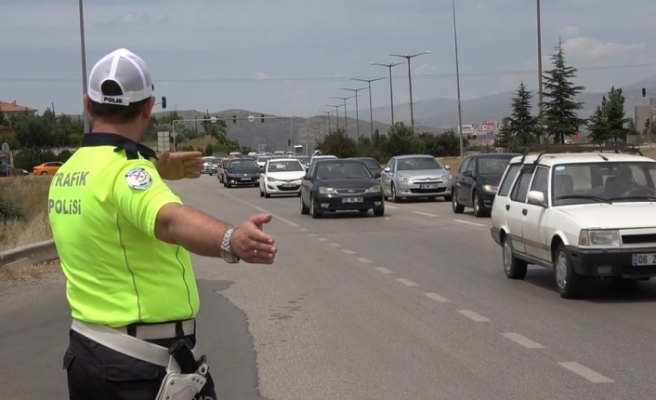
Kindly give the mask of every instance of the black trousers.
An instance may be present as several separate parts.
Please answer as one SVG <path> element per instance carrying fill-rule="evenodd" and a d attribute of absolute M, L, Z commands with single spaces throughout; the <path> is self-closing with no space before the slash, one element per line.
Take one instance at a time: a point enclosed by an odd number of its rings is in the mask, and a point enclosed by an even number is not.
<path fill-rule="evenodd" d="M 69 346 L 64 356 L 64 367 L 67 371 L 69 394 L 70 400 L 155 400 L 166 372 L 165 368 L 124 355 L 97 343 L 72 330 L 71 329 Z M 200 393 L 196 396 L 195 400 L 217 400 L 214 383 L 208 371 L 208 379 Z M 153 341 L 151 342 L 167 348 L 175 341 L 175 339 Z M 187 336 L 191 348 L 195 345 L 195 336 Z"/>

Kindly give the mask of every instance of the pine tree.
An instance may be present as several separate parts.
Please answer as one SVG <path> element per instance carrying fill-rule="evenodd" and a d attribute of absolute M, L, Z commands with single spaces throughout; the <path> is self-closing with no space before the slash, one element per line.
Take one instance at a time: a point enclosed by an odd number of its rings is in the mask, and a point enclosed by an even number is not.
<path fill-rule="evenodd" d="M 606 120 L 609 138 L 620 139 L 626 139 L 627 130 L 625 126 L 629 120 L 626 116 L 624 107 L 625 103 L 625 98 L 621 88 L 616 89 L 613 85 L 608 94 L 608 100 L 606 116 Z"/>
<path fill-rule="evenodd" d="M 575 97 L 585 89 L 583 86 L 575 86 L 571 80 L 576 77 L 576 69 L 566 65 L 564 51 L 562 47 L 562 40 L 558 44 L 555 48 L 555 52 L 551 57 L 553 64 L 553 69 L 549 71 L 543 76 L 544 81 L 543 104 L 543 112 L 542 121 L 547 135 L 553 136 L 556 143 L 560 142 L 564 144 L 565 137 L 573 135 L 578 130 L 581 125 L 585 124 L 585 120 L 578 117 L 577 111 L 583 109 L 583 103 L 574 101 Z"/>
<path fill-rule="evenodd" d="M 522 81 L 512 101 L 511 106 L 512 110 L 510 120 L 510 127 L 511 135 L 521 141 L 526 146 L 531 141 L 533 141 L 537 128 L 537 118 L 532 115 L 532 108 L 531 101 L 532 95 L 530 91 L 528 91 L 526 86 Z"/>
<path fill-rule="evenodd" d="M 600 143 L 604 141 L 608 138 L 608 130 L 606 120 L 605 109 L 605 96 L 601 105 L 597 107 L 595 111 L 591 116 L 588 121 L 587 126 L 590 131 L 590 137 L 594 143 Z"/>

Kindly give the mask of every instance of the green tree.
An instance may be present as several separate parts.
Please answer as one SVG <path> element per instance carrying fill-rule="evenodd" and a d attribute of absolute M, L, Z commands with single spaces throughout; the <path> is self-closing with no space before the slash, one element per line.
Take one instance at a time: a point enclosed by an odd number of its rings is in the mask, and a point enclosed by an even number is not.
<path fill-rule="evenodd" d="M 564 144 L 565 137 L 573 135 L 586 121 L 578 117 L 578 111 L 583 108 L 583 103 L 575 101 L 575 97 L 585 89 L 583 86 L 576 86 L 572 83 L 572 79 L 576 77 L 576 68 L 567 66 L 561 40 L 555 48 L 555 52 L 551 57 L 553 64 L 553 69 L 545 72 L 547 73 L 543 76 L 544 82 L 544 93 L 542 122 L 546 133 L 554 138 L 554 142 Z"/>
<path fill-rule="evenodd" d="M 345 134 L 344 130 L 340 128 L 325 136 L 322 140 L 318 142 L 315 148 L 325 154 L 330 154 L 342 158 L 357 156 L 357 146 L 356 142 Z"/>
<path fill-rule="evenodd" d="M 625 114 L 625 98 L 623 94 L 623 90 L 619 88 L 616 89 L 613 85 L 608 94 L 608 101 L 606 113 L 606 120 L 609 138 L 626 140 L 627 130 L 625 126 L 629 120 Z"/>
<path fill-rule="evenodd" d="M 536 131 L 538 126 L 538 119 L 532 115 L 532 108 L 531 101 L 532 95 L 530 91 L 528 91 L 526 86 L 522 81 L 515 95 L 512 100 L 511 107 L 512 111 L 509 120 L 509 127 L 511 136 L 520 140 L 525 147 L 530 142 L 534 141 Z"/>
<path fill-rule="evenodd" d="M 607 104 L 605 96 L 602 101 L 602 105 L 597 106 L 594 113 L 590 117 L 587 123 L 587 126 L 590 132 L 590 138 L 593 143 L 600 143 L 608 139 L 608 130 L 606 114 L 606 104 Z"/>
<path fill-rule="evenodd" d="M 211 121 L 211 117 L 205 116 L 201 124 L 206 134 L 216 139 L 220 139 L 226 136 L 226 132 L 227 126 L 224 119 L 219 118 L 214 122 Z"/>

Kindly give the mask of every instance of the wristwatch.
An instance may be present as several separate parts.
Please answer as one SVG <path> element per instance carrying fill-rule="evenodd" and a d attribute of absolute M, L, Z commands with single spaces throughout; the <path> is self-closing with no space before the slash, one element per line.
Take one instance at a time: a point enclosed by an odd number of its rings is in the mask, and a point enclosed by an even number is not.
<path fill-rule="evenodd" d="M 231 239 L 232 235 L 236 228 L 237 227 L 231 226 L 226 232 L 223 239 L 220 250 L 221 257 L 228 263 L 234 264 L 239 262 L 240 258 L 235 254 L 231 246 Z"/>

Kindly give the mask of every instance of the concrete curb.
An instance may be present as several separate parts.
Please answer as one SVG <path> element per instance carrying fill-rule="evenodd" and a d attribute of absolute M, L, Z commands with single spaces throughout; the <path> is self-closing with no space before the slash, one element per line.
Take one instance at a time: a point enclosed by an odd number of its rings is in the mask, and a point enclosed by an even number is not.
<path fill-rule="evenodd" d="M 49 240 L 42 242 L 22 246 L 9 250 L 0 253 L 0 268 L 16 269 L 58 259 L 57 251 L 53 240 Z"/>

